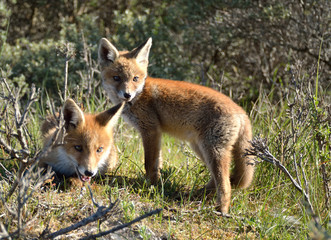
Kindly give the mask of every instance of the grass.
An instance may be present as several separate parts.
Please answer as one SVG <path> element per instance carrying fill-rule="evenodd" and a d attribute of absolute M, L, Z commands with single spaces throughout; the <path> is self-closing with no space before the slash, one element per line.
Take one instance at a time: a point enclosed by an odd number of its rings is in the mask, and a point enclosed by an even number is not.
<path fill-rule="evenodd" d="M 261 90 L 260 95 L 250 112 L 255 134 L 260 135 L 267 139 L 270 150 L 302 184 L 307 178 L 308 184 L 306 188 L 315 211 L 314 216 L 306 209 L 302 194 L 294 189 L 293 185 L 286 176 L 272 165 L 265 163 L 257 164 L 254 181 L 248 190 L 233 190 L 230 210 L 231 218 L 220 217 L 214 210 L 215 194 L 203 195 L 196 193 L 209 181 L 209 174 L 207 169 L 186 144 L 167 135 L 163 136 L 162 153 L 164 162 L 160 182 L 157 186 L 151 186 L 144 176 L 143 148 L 140 135 L 120 119 L 115 135 L 119 156 L 119 164 L 117 168 L 103 177 L 92 179 L 91 186 L 94 197 L 101 205 L 108 205 L 110 194 L 112 201 L 119 200 L 117 207 L 106 217 L 61 237 L 77 239 L 89 234 L 103 231 L 115 226 L 132 220 L 154 209 L 161 208 L 162 213 L 150 217 L 129 228 L 118 233 L 125 239 L 154 239 L 159 236 L 163 239 L 304 239 L 308 236 L 313 237 L 330 230 L 330 223 L 329 207 L 323 185 L 326 183 L 321 172 L 323 163 L 330 174 L 330 157 L 329 148 L 330 126 L 327 117 L 328 92 L 319 91 L 319 104 L 315 98 L 310 98 L 311 88 L 302 81 L 301 89 L 274 89 L 268 94 Z M 70 183 L 66 182 L 65 188 L 58 188 L 48 183 L 33 194 L 23 209 L 23 217 L 26 224 L 22 238 L 38 237 L 46 228 L 52 232 L 77 222 L 93 214 L 96 210 L 92 202 L 88 191 L 70 187 Z M 30 113 L 27 126 L 30 133 L 31 148 L 35 151 L 41 148 L 39 127 L 47 109 L 47 97 L 42 97 Z M 96 89 L 92 97 L 84 97 L 83 89 L 69 88 L 71 96 L 75 96 L 83 102 L 86 111 L 98 112 L 104 110 L 107 101 L 100 89 Z M 14 232 L 17 227 L 17 220 L 9 212 L 11 208 L 14 212 L 17 205 L 17 191 L 6 201 L 0 205 L 0 220 L 8 232 Z M 9 190 L 12 184 L 10 175 L 6 174 L 4 169 L 0 168 L 0 191 L 2 199 Z M 2 164 L 14 174 L 20 168 L 16 160 L 4 160 L 9 156 L 2 151 L 0 155 Z M 276 91 L 281 91 L 284 97 L 276 103 L 273 99 Z M 301 163 L 300 171 L 294 171 L 295 164 Z M 313 227 L 314 219 L 318 219 L 319 227 Z M 284 94 L 291 90 L 291 94 Z"/>
<path fill-rule="evenodd" d="M 280 239 L 305 238 L 308 232 L 309 217 L 304 214 L 301 202 L 302 196 L 294 191 L 292 186 L 281 174 L 277 175 L 276 170 L 264 165 L 258 165 L 254 182 L 249 190 L 241 191 L 233 191 L 230 214 L 239 218 L 229 219 L 223 218 L 214 213 L 213 208 L 216 196 L 211 196 L 206 200 L 193 196 L 195 191 L 204 185 L 208 180 L 208 173 L 206 169 L 185 145 L 167 136 L 163 138 L 163 147 L 164 165 L 161 182 L 158 186 L 150 186 L 144 178 L 143 157 L 142 145 L 138 134 L 121 123 L 116 136 L 120 154 L 120 164 L 115 172 L 96 182 L 92 181 L 92 186 L 95 197 L 99 201 L 106 202 L 110 190 L 113 199 L 120 199 L 119 209 L 121 213 L 116 215 L 114 221 L 128 222 L 148 211 L 157 208 L 163 208 L 163 213 L 145 220 L 133 229 L 144 239 L 150 239 L 152 233 L 158 236 L 166 236 L 171 239 Z M 91 200 L 87 191 L 81 198 L 79 189 L 67 189 L 62 192 L 52 188 L 47 188 L 40 192 L 35 193 L 33 198 L 27 205 L 27 214 L 26 219 L 37 218 L 26 229 L 27 234 L 36 236 L 44 230 L 46 223 L 50 224 L 49 228 L 55 230 L 70 224 L 90 215 L 93 211 Z M 319 188 L 321 182 L 311 177 L 317 172 L 310 168 L 312 189 Z M 315 205 L 319 205 L 323 199 L 319 190 L 313 193 Z M 298 219 L 299 223 L 289 223 L 285 217 L 292 217 Z M 94 228 L 107 229 L 108 225 L 100 223 Z M 16 200 L 14 195 L 9 202 Z M 16 223 L 10 222 L 8 228 Z M 110 215 L 110 219 L 115 217 Z M 107 224 L 111 220 L 107 219 Z"/>

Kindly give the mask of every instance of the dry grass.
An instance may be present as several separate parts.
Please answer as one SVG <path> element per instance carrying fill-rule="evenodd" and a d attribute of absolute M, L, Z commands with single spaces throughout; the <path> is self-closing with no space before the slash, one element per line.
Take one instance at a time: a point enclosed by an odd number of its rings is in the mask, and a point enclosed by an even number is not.
<path fill-rule="evenodd" d="M 24 239 L 29 238 L 48 238 L 55 232 L 91 218 L 115 202 L 114 206 L 90 223 L 59 236 L 60 239 L 78 239 L 97 234 L 132 221 L 156 209 L 163 209 L 160 213 L 155 214 L 117 232 L 110 234 L 116 239 L 163 239 L 303 239 L 309 236 L 316 239 L 327 239 L 330 235 L 330 170 L 330 113 L 328 92 L 321 89 L 316 97 L 310 83 L 315 76 L 298 73 L 293 74 L 292 84 L 282 90 L 283 98 L 277 103 L 272 102 L 271 94 L 267 96 L 262 90 L 250 113 L 256 135 L 260 134 L 269 141 L 262 149 L 267 150 L 296 180 L 303 191 L 297 191 L 286 175 L 271 164 L 257 164 L 254 182 L 248 190 L 233 190 L 229 217 L 222 217 L 214 210 L 215 194 L 210 194 L 206 196 L 198 191 L 209 179 L 208 172 L 186 144 L 164 135 L 162 147 L 164 162 L 160 184 L 152 186 L 146 181 L 144 176 L 142 143 L 139 134 L 121 120 L 116 133 L 116 143 L 118 147 L 120 159 L 117 169 L 103 177 L 92 179 L 91 186 L 94 202 L 86 185 L 84 190 L 71 186 L 68 180 L 64 181 L 60 187 L 49 181 L 40 187 L 40 183 L 44 182 L 37 170 L 26 173 L 42 154 L 39 134 L 40 114 L 44 117 L 47 106 L 52 110 L 54 103 L 47 104 L 30 91 L 30 100 L 23 100 L 17 89 L 11 87 L 2 80 L 3 91 L 1 95 L 0 122 L 0 155 L 1 161 L 0 174 L 0 238 Z M 77 99 L 86 99 L 83 103 L 87 111 L 102 111 L 107 101 L 99 91 L 85 98 L 84 87 L 80 93 L 76 93 Z M 310 201 L 310 207 L 306 207 L 305 199 Z M 256 151 L 250 153 L 264 158 Z M 73 94 L 68 87 L 67 95 Z"/>

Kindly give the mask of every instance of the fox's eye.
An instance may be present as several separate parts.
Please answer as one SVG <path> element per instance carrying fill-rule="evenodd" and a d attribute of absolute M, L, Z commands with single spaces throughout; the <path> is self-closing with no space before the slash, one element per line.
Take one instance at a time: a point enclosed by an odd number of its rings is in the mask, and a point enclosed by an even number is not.
<path fill-rule="evenodd" d="M 120 81 L 122 79 L 118 76 L 113 76 L 114 81 Z"/>
<path fill-rule="evenodd" d="M 101 153 L 103 151 L 103 147 L 99 147 L 97 150 L 97 153 Z"/>
<path fill-rule="evenodd" d="M 78 152 L 82 152 L 83 149 L 81 145 L 76 145 L 74 146 L 75 150 L 77 150 Z"/>
<path fill-rule="evenodd" d="M 139 78 L 140 77 L 135 76 L 133 79 L 134 82 L 137 82 Z"/>

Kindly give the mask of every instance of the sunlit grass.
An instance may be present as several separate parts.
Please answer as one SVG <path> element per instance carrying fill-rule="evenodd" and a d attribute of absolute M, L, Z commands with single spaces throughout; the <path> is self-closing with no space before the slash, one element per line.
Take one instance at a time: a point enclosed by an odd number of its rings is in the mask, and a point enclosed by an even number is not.
<path fill-rule="evenodd" d="M 290 181 L 272 165 L 257 164 L 254 180 L 251 187 L 245 190 L 233 190 L 230 209 L 231 218 L 222 217 L 214 211 L 215 194 L 196 194 L 209 181 L 209 173 L 207 169 L 185 142 L 180 141 L 167 135 L 163 135 L 162 144 L 163 167 L 159 184 L 153 187 L 145 178 L 144 161 L 144 153 L 139 133 L 121 119 L 115 131 L 115 136 L 119 159 L 117 167 L 102 177 L 93 179 L 91 183 L 94 199 L 106 206 L 111 196 L 111 201 L 119 200 L 117 210 L 104 221 L 99 222 L 91 228 L 96 232 L 109 229 L 109 224 L 117 224 L 127 222 L 153 209 L 162 208 L 163 210 L 160 214 L 147 218 L 130 229 L 141 239 L 151 239 L 154 235 L 174 239 L 303 239 L 310 233 L 311 214 L 306 209 L 302 194 L 296 191 Z M 311 200 L 318 217 L 326 228 L 329 220 L 323 204 L 325 202 L 322 178 L 319 167 L 322 161 L 327 159 L 327 149 L 321 148 L 316 143 L 316 139 L 326 137 L 330 130 L 328 125 L 316 125 L 317 114 L 323 114 L 323 110 L 310 111 L 305 120 L 295 124 L 296 140 L 286 138 L 293 130 L 287 100 L 274 103 L 269 102 L 271 97 L 262 93 L 250 112 L 255 135 L 259 134 L 268 139 L 270 151 L 276 155 L 288 168 L 293 173 L 293 158 L 302 158 L 302 162 L 308 181 Z M 37 236 L 47 227 L 53 231 L 70 225 L 90 215 L 95 211 L 89 193 L 78 188 L 72 188 L 69 181 L 65 181 L 64 187 L 60 188 L 47 184 L 27 203 L 25 219 L 36 219 L 26 227 L 26 232 L 33 236 Z M 31 133 L 30 140 L 36 143 L 35 148 L 41 149 L 40 124 L 49 109 L 44 102 L 39 102 L 29 120 L 28 128 Z M 112 106 L 100 92 L 87 100 L 81 97 L 83 93 L 77 92 L 73 95 L 79 98 L 86 112 L 100 112 Z M 9 191 L 9 179 L 1 168 L 1 192 Z M 5 167 L 14 173 L 18 166 L 15 160 L 7 160 L 3 162 Z M 17 196 L 14 194 L 7 202 L 14 206 Z M 14 229 L 17 223 L 13 220 L 8 223 L 8 229 Z M 91 229 L 82 229 L 75 233 L 78 236 Z M 7 212 L 4 206 L 0 205 L 1 212 Z M 323 91 L 318 94 L 323 97 Z M 300 181 L 305 181 L 301 175 Z M 0 220 L 5 217 L 1 214 Z"/>

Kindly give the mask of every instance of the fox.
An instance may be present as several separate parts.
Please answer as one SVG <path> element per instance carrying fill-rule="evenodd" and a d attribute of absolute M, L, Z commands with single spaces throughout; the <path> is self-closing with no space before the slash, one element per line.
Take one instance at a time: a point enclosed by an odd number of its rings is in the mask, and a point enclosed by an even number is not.
<path fill-rule="evenodd" d="M 124 102 L 98 114 L 83 113 L 79 106 L 70 98 L 65 101 L 63 108 L 63 113 L 65 133 L 61 132 L 53 144 L 57 130 L 58 122 L 54 115 L 47 116 L 41 126 L 41 132 L 43 137 L 44 149 L 45 152 L 39 161 L 39 167 L 43 168 L 50 166 L 55 173 L 60 176 L 64 176 L 73 180 L 74 185 L 80 185 L 91 180 L 97 173 L 104 174 L 108 169 L 112 169 L 116 166 L 118 158 L 117 154 L 117 150 L 114 143 L 113 130 L 120 116 L 124 106 Z"/>
<path fill-rule="evenodd" d="M 122 113 L 124 120 L 133 126 L 141 135 L 143 144 L 146 176 L 152 184 L 157 184 L 162 166 L 161 141 L 162 134 L 166 133 L 188 142 L 197 155 L 205 164 L 210 172 L 211 178 L 204 188 L 209 191 L 216 191 L 216 209 L 224 214 L 228 214 L 231 198 L 231 187 L 247 188 L 252 183 L 254 172 L 254 166 L 245 155 L 245 150 L 249 148 L 252 137 L 252 126 L 247 113 L 227 96 L 210 88 L 188 82 L 149 77 L 147 73 L 150 49 L 152 44 L 152 37 L 131 51 L 119 51 L 106 38 L 102 38 L 99 43 L 98 52 L 98 59 L 101 71 L 102 85 L 110 100 L 113 104 L 126 103 Z M 232 159 L 234 163 L 233 173 L 230 175 Z"/>

